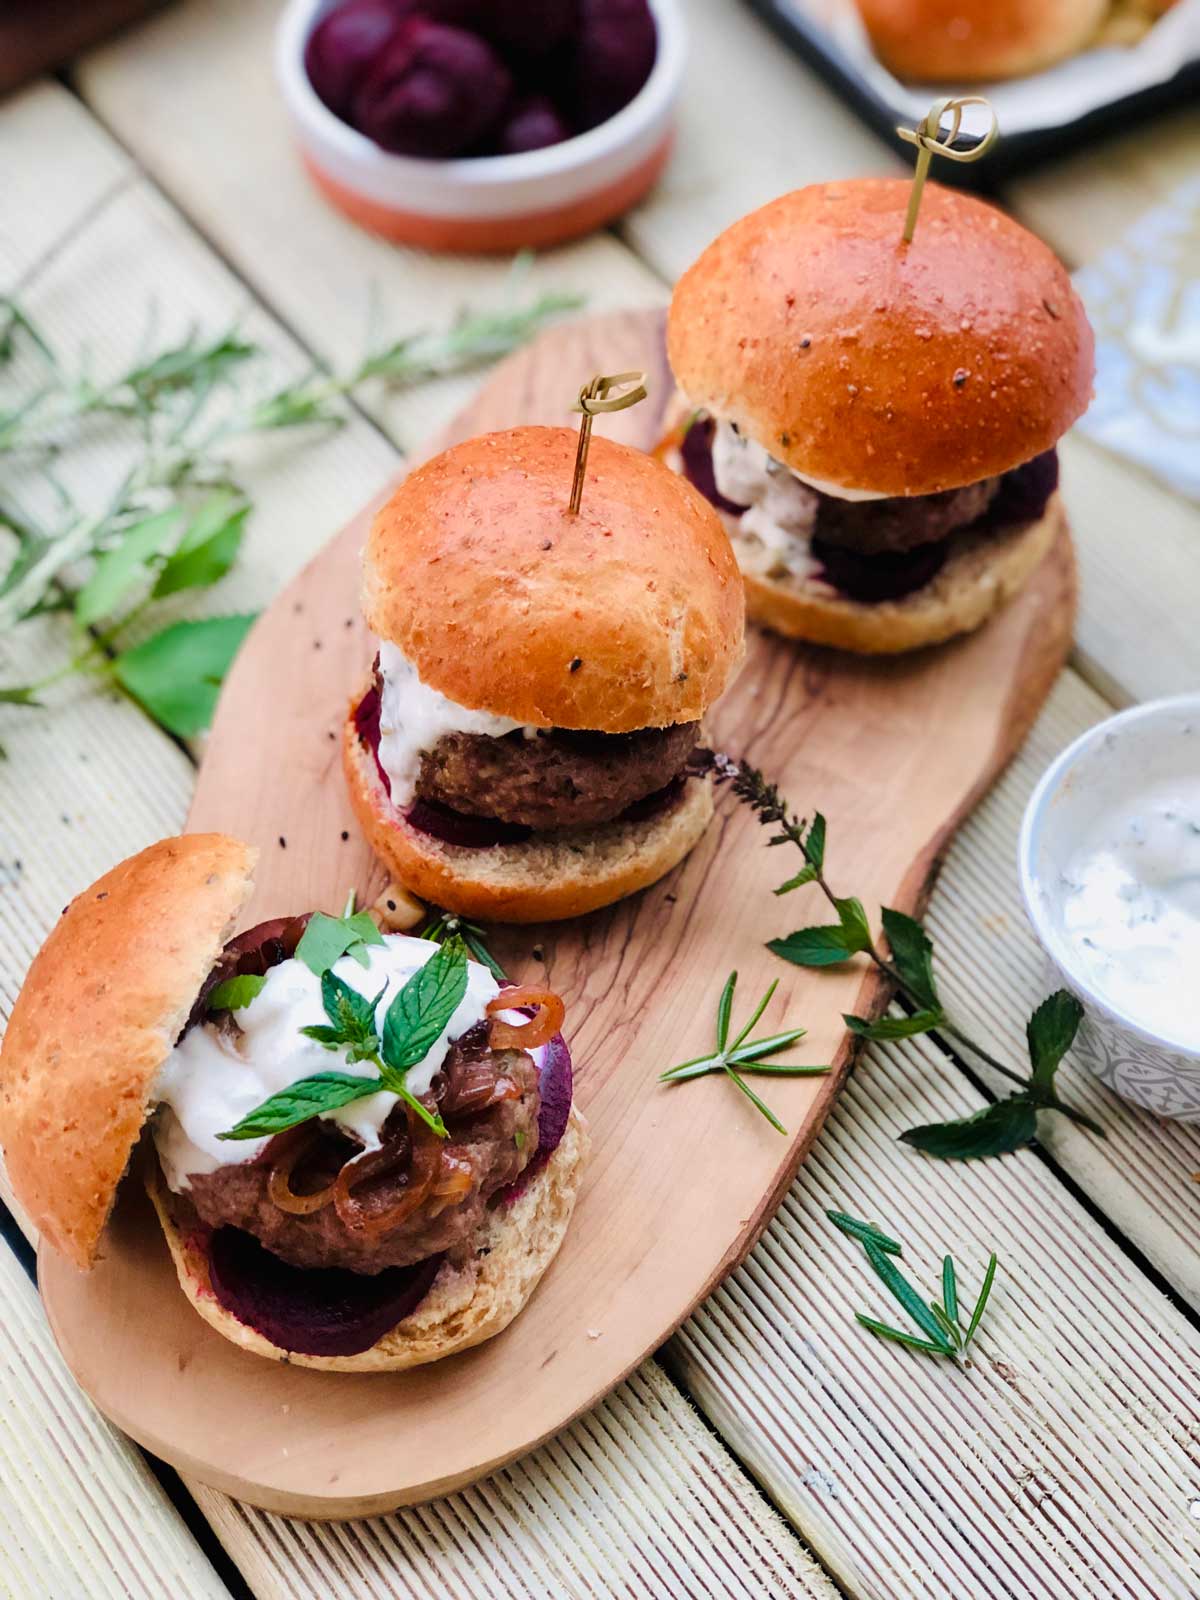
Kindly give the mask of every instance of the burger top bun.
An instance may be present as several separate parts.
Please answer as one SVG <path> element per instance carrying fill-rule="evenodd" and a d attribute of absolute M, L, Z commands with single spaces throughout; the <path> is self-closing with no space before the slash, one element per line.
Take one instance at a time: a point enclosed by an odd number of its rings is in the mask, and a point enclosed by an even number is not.
<path fill-rule="evenodd" d="M 81 1269 L 91 1267 L 120 1182 L 144 1122 L 153 1084 L 249 896 L 257 851 L 223 834 L 198 834 L 163 840 L 118 865 L 70 903 L 36 957 L 14 1007 L 0 1054 L 0 1137 L 13 1189 L 43 1238 Z"/>
<path fill-rule="evenodd" d="M 743 588 L 728 540 L 713 508 L 691 485 L 642 452 L 596 436 L 592 439 L 580 514 L 568 511 L 577 444 L 575 431 L 558 427 L 525 427 L 474 438 L 434 458 L 409 476 L 373 521 L 364 558 L 364 610 L 372 631 L 396 645 L 426 683 L 460 705 L 507 716 L 528 724 L 618 733 L 697 720 L 722 691 L 743 649 Z"/>
<path fill-rule="evenodd" d="M 737 425 L 800 476 L 825 484 L 889 496 L 922 495 L 996 476 L 1052 447 L 1088 404 L 1094 371 L 1092 331 L 1066 272 L 1049 249 L 1012 219 L 982 201 L 927 182 L 913 241 L 904 243 L 902 230 L 911 184 L 906 178 L 822 183 L 790 193 L 741 219 L 715 240 L 678 282 L 670 309 L 667 350 L 686 399 Z"/>
<path fill-rule="evenodd" d="M 1028 75 L 1078 52 L 1090 43 L 1111 9 L 1111 0 L 856 0 L 875 53 L 894 75 L 901 79 L 962 84 Z"/>

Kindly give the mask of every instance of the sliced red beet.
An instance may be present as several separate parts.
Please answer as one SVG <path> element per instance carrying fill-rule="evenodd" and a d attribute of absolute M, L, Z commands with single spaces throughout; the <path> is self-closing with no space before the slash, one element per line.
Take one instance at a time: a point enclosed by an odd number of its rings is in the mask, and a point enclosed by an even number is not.
<path fill-rule="evenodd" d="M 390 779 L 379 758 L 381 705 L 381 693 L 378 680 L 378 667 L 376 666 L 375 678 L 355 710 L 354 715 L 355 730 L 360 741 L 371 751 L 380 781 L 387 795 L 391 798 L 391 786 Z"/>
<path fill-rule="evenodd" d="M 346 0 L 323 17 L 308 38 L 304 59 L 307 75 L 319 98 L 338 117 L 348 121 L 354 94 L 379 53 L 392 40 L 405 10 L 396 0 Z"/>
<path fill-rule="evenodd" d="M 485 40 L 464 30 L 414 16 L 405 19 L 360 81 L 353 98 L 352 113 L 355 126 L 388 152 L 429 159 L 446 158 L 465 153 L 497 124 L 512 93 L 511 73 Z"/>
<path fill-rule="evenodd" d="M 716 424 L 710 416 L 698 416 L 688 428 L 680 445 L 684 475 L 716 508 L 732 516 L 739 516 L 747 508 L 724 497 L 717 488 L 712 457 L 712 447 Z"/>
<path fill-rule="evenodd" d="M 639 93 L 653 69 L 657 46 L 656 27 L 646 0 L 580 0 L 580 17 L 567 101 L 581 131 L 589 129 L 615 115 Z"/>
<path fill-rule="evenodd" d="M 497 151 L 501 154 L 518 154 L 554 145 L 571 137 L 571 129 L 550 99 L 546 95 L 534 94 L 518 100 L 503 122 L 495 141 Z"/>
<path fill-rule="evenodd" d="M 667 785 L 633 803 L 623 812 L 618 820 L 625 821 L 638 821 L 659 815 L 676 803 L 683 791 L 686 780 L 686 774 L 680 774 Z"/>
<path fill-rule="evenodd" d="M 497 1196 L 498 1203 L 508 1206 L 523 1194 L 534 1176 L 545 1167 L 561 1141 L 567 1127 L 573 1096 L 573 1064 L 568 1047 L 562 1035 L 557 1033 L 542 1050 L 539 1074 L 540 1106 L 538 1124 L 539 1145 L 536 1153 L 517 1179 Z"/>
<path fill-rule="evenodd" d="M 285 1351 L 316 1356 L 351 1356 L 369 1349 L 416 1308 L 432 1286 L 443 1258 L 439 1255 L 410 1267 L 388 1268 L 378 1274 L 364 1275 L 337 1268 L 309 1269 L 295 1267 L 267 1250 L 253 1235 L 229 1226 L 215 1230 L 208 1245 L 212 1292 L 223 1309 Z"/>
<path fill-rule="evenodd" d="M 870 603 L 900 598 L 924 586 L 936 576 L 947 559 L 949 541 L 943 540 L 921 546 L 909 551 L 876 553 L 867 556 L 815 538 L 812 542 L 812 555 L 822 563 L 822 577 L 842 593 L 855 600 Z"/>
<path fill-rule="evenodd" d="M 531 836 L 532 830 L 525 826 L 507 823 L 498 819 L 473 816 L 458 812 L 434 802 L 417 799 L 404 815 L 410 826 L 447 844 L 469 848 L 493 848 L 500 845 L 523 842 Z"/>
<path fill-rule="evenodd" d="M 985 518 L 987 525 L 996 528 L 1039 520 L 1044 514 L 1049 499 L 1059 484 L 1059 464 L 1055 448 L 1006 473 L 1001 479 L 999 490 L 992 503 Z"/>
<path fill-rule="evenodd" d="M 478 8 L 476 20 L 471 25 L 503 53 L 521 56 L 542 56 L 567 44 L 577 31 L 579 24 L 579 0 L 488 0 Z"/>

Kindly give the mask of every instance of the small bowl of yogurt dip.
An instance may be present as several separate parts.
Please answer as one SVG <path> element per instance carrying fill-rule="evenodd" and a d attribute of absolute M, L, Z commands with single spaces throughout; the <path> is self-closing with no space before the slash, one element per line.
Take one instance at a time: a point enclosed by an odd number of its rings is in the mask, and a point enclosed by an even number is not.
<path fill-rule="evenodd" d="M 1019 841 L 1019 872 L 1027 910 L 1042 946 L 1087 1012 L 1075 1045 L 1078 1057 L 1118 1094 L 1163 1116 L 1200 1123 L 1200 695 L 1194 694 L 1140 705 L 1098 724 L 1069 746 L 1044 773 L 1026 808 Z"/>

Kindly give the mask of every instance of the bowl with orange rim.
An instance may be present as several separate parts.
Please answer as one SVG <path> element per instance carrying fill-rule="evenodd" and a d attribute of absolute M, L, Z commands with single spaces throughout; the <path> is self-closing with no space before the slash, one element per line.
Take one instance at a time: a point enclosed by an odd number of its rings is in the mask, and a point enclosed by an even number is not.
<path fill-rule="evenodd" d="M 441 160 L 391 153 L 330 110 L 316 92 L 304 63 L 309 37 L 337 0 L 288 0 L 276 37 L 276 70 L 301 158 L 314 182 L 334 205 L 365 228 L 394 241 L 437 251 L 502 252 L 551 246 L 606 225 L 642 198 L 661 173 L 670 153 L 685 56 L 685 26 L 678 0 L 648 0 L 658 39 L 650 76 L 627 105 L 596 126 L 554 144 L 514 154 L 457 156 Z"/>

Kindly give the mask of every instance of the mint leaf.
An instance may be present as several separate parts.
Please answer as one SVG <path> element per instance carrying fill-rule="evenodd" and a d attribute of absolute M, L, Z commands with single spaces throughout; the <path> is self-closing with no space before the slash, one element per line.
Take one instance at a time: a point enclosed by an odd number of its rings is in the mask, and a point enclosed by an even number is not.
<path fill-rule="evenodd" d="M 961 1119 L 911 1128 L 900 1135 L 901 1140 L 932 1156 L 944 1159 L 969 1159 L 1010 1153 L 1029 1143 L 1036 1136 L 1036 1109 L 1029 1099 L 1018 1093 Z"/>
<path fill-rule="evenodd" d="M 1032 1071 L 1032 1084 L 1034 1089 L 1043 1093 L 1052 1093 L 1056 1069 L 1073 1042 L 1083 1016 L 1083 1008 L 1073 995 L 1063 989 L 1046 998 L 1033 1013 L 1027 1025 L 1027 1038 Z"/>
<path fill-rule="evenodd" d="M 88 627 L 108 616 L 127 592 L 144 576 L 148 564 L 171 537 L 181 519 L 180 510 L 174 508 L 138 521 L 126 530 L 120 543 L 100 557 L 89 579 L 76 597 L 74 608 L 76 620 L 81 627 Z"/>
<path fill-rule="evenodd" d="M 824 863 L 826 832 L 826 819 L 821 813 L 817 812 L 802 846 L 804 855 L 809 864 L 818 872 L 822 870 Z"/>
<path fill-rule="evenodd" d="M 810 927 L 796 931 L 785 938 L 769 941 L 767 947 L 775 954 L 795 965 L 806 967 L 823 967 L 844 962 L 850 955 L 845 928 L 839 925 Z"/>
<path fill-rule="evenodd" d="M 154 599 L 187 589 L 211 586 L 226 574 L 234 563 L 241 545 L 250 508 L 247 503 L 230 494 L 212 496 L 196 513 L 179 543 L 163 564 L 152 592 Z"/>
<path fill-rule="evenodd" d="M 233 615 L 174 624 L 117 657 L 113 664 L 114 676 L 162 727 L 184 739 L 203 731 L 211 721 L 221 683 L 247 632 L 255 620 L 254 615 Z"/>
<path fill-rule="evenodd" d="M 446 1027 L 466 992 L 468 979 L 466 954 L 460 943 L 445 944 L 410 978 L 392 1002 L 385 1017 L 381 1051 L 384 1063 L 393 1073 L 402 1074 L 424 1059 Z"/>
<path fill-rule="evenodd" d="M 855 897 L 835 899 L 834 904 L 846 937 L 846 946 L 849 951 L 856 953 L 868 950 L 872 942 L 870 928 L 865 911 L 860 900 Z"/>
<path fill-rule="evenodd" d="M 231 1130 L 217 1136 L 223 1140 L 242 1140 L 263 1137 L 285 1131 L 316 1116 L 377 1092 L 383 1087 L 381 1080 L 327 1071 L 299 1081 L 270 1097 L 238 1122 Z"/>
<path fill-rule="evenodd" d="M 940 1010 L 918 1012 L 911 1016 L 897 1017 L 883 1017 L 872 1021 L 846 1013 L 843 1019 L 850 1031 L 858 1036 L 869 1040 L 882 1041 L 902 1039 L 925 1033 L 938 1026 L 943 1017 Z"/>
<path fill-rule="evenodd" d="M 211 1011 L 236 1010 L 245 1008 L 261 991 L 266 982 L 265 975 L 237 975 L 218 984 L 209 995 L 207 1008 Z"/>
<path fill-rule="evenodd" d="M 919 1006 L 931 1011 L 940 1009 L 932 966 L 932 944 L 919 922 L 903 913 L 884 907 L 881 914 L 883 930 L 892 954 L 892 962 L 902 979 L 906 990 Z"/>
<path fill-rule="evenodd" d="M 348 917 L 333 917 L 318 911 L 312 915 L 296 948 L 296 957 L 305 963 L 315 975 L 322 977 L 342 955 L 350 954 L 365 967 L 369 964 L 363 945 L 384 945 L 384 938 L 366 912 L 360 912 Z"/>
<path fill-rule="evenodd" d="M 798 873 L 773 891 L 777 897 L 815 881 L 818 869 L 811 865 L 807 865 Z"/>

